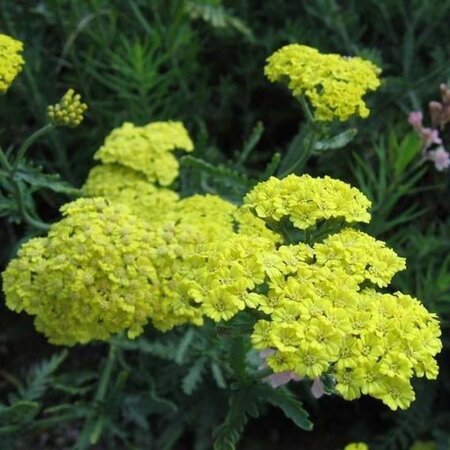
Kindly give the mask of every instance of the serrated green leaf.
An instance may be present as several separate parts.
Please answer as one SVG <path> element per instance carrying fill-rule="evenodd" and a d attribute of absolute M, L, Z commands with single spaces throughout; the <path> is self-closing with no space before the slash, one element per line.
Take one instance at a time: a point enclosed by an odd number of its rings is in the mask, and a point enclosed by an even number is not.
<path fill-rule="evenodd" d="M 316 142 L 314 146 L 314 152 L 316 153 L 325 151 L 329 150 L 333 150 L 341 148 L 345 146 L 353 140 L 357 133 L 357 129 L 349 129 L 341 133 L 328 139 L 326 139 Z"/>
<path fill-rule="evenodd" d="M 215 439 L 214 446 L 214 450 L 235 450 L 237 444 L 240 439 L 241 435 L 248 420 L 248 416 L 254 417 L 258 417 L 260 412 L 259 405 L 259 396 L 257 387 L 254 385 L 245 385 L 230 397 L 229 408 L 227 415 L 223 424 L 216 428 L 214 433 Z"/>
<path fill-rule="evenodd" d="M 39 403 L 32 401 L 19 401 L 9 406 L 0 406 L 0 424 L 4 425 L 21 424 L 29 421 L 36 416 L 39 410 Z"/>
<path fill-rule="evenodd" d="M 206 358 L 198 358 L 195 362 L 190 368 L 186 375 L 183 379 L 181 384 L 183 392 L 187 394 L 187 395 L 191 395 L 194 391 L 202 379 L 202 374 L 205 367 L 206 362 Z"/>
<path fill-rule="evenodd" d="M 260 391 L 262 400 L 274 406 L 279 408 L 284 412 L 285 416 L 292 420 L 298 427 L 304 430 L 310 430 L 313 428 L 313 424 L 309 419 L 309 415 L 303 407 L 301 402 L 297 399 L 294 396 L 291 392 L 284 388 L 274 389 L 266 385 L 261 385 Z"/>
<path fill-rule="evenodd" d="M 179 343 L 178 346 L 175 356 L 175 362 L 178 364 L 182 364 L 184 361 L 187 351 L 193 340 L 195 334 L 193 329 L 192 328 L 188 328 L 188 329 Z"/>
<path fill-rule="evenodd" d="M 53 379 L 53 374 L 68 355 L 68 352 L 65 350 L 60 353 L 55 354 L 49 359 L 40 363 L 33 368 L 28 375 L 26 386 L 18 391 L 21 399 L 30 401 L 41 398 Z"/>
<path fill-rule="evenodd" d="M 212 362 L 211 365 L 211 371 L 215 381 L 216 381 L 217 386 L 223 389 L 225 389 L 227 386 L 222 370 L 218 364 L 216 363 L 218 362 Z"/>

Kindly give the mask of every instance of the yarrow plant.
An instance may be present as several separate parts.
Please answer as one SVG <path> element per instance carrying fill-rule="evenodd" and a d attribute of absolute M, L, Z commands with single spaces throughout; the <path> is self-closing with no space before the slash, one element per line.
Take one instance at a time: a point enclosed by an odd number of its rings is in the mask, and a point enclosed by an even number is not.
<path fill-rule="evenodd" d="M 70 346 L 97 341 L 110 341 L 110 352 L 95 395 L 95 404 L 102 404 L 112 371 L 117 343 L 139 338 L 148 326 L 162 333 L 184 326 L 237 334 L 242 367 L 234 370 L 247 396 L 253 388 L 305 429 L 312 427 L 300 403 L 282 386 L 292 381 L 309 384 L 316 399 L 326 391 L 352 401 L 366 394 L 380 400 L 392 410 L 408 408 L 415 397 L 413 378 L 436 379 L 438 372 L 436 356 L 442 348 L 438 318 L 413 297 L 388 288 L 394 275 L 406 267 L 406 261 L 386 245 L 358 228 L 371 221 L 370 200 L 357 189 L 338 179 L 295 174 L 301 167 L 297 159 L 289 169 L 254 182 L 240 202 L 233 203 L 214 193 L 186 195 L 175 190 L 180 168 L 176 152 L 192 152 L 195 146 L 183 122 L 159 121 L 140 126 L 127 122 L 112 131 L 93 157 L 100 163 L 91 169 L 77 199 L 62 206 L 60 221 L 46 225 L 23 201 L 23 182 L 15 177 L 27 149 L 40 136 L 56 126 L 79 126 L 88 107 L 71 88 L 58 104 L 48 107 L 49 123 L 29 138 L 20 148 L 12 164 L 2 156 L 24 220 L 43 234 L 25 241 L 2 275 L 6 306 L 12 310 L 33 315 L 35 326 L 52 344 Z M 349 135 L 330 137 L 314 128 L 319 122 L 346 121 L 352 116 L 365 117 L 370 113 L 362 97 L 379 86 L 379 68 L 361 59 L 322 54 L 316 49 L 292 44 L 277 51 L 268 60 L 265 73 L 271 81 L 288 80 L 288 87 L 300 98 L 312 130 L 303 149 L 302 161 L 314 152 L 346 145 Z M 81 434 L 82 449 L 97 440 L 103 423 L 92 428 L 94 413 L 90 415 Z M 365 443 L 347 445 L 346 450 L 367 450 Z M 252 404 L 244 414 L 255 415 Z M 237 408 L 230 403 L 233 415 Z"/>
<path fill-rule="evenodd" d="M 65 218 L 53 226 L 47 238 L 37 238 L 24 245 L 17 259 L 11 262 L 3 277 L 7 306 L 36 315 L 36 326 L 55 343 L 72 344 L 97 339 L 107 339 L 111 333 L 129 329 L 129 337 L 138 336 L 147 320 L 163 331 L 188 322 L 200 326 L 206 319 L 225 323 L 244 310 L 259 312 L 263 317 L 255 322 L 251 340 L 256 350 L 272 349 L 265 363 L 275 373 L 291 372 L 298 378 L 333 377 L 336 392 L 351 401 L 364 394 L 380 399 L 392 409 L 407 408 L 415 396 L 410 381 L 413 376 L 437 378 L 437 366 L 434 358 L 441 348 L 439 325 L 435 316 L 427 312 L 417 300 L 401 293 L 389 294 L 376 291 L 376 287 L 386 287 L 395 273 L 405 268 L 405 262 L 382 242 L 343 223 L 369 222 L 369 200 L 357 190 L 338 180 L 291 175 L 283 179 L 272 178 L 259 184 L 245 197 L 243 206 L 237 207 L 215 196 L 195 196 L 163 205 L 162 220 L 148 221 L 144 206 L 154 209 L 156 205 L 144 201 L 134 215 L 125 208 L 118 173 L 123 175 L 123 185 L 130 191 L 129 170 L 116 172 L 116 182 L 110 199 L 79 200 L 64 207 Z M 134 147 L 125 147 L 121 149 L 124 162 L 127 150 L 134 159 Z M 341 229 L 337 233 L 326 227 L 335 220 Z M 88 192 L 95 187 L 90 176 Z"/>

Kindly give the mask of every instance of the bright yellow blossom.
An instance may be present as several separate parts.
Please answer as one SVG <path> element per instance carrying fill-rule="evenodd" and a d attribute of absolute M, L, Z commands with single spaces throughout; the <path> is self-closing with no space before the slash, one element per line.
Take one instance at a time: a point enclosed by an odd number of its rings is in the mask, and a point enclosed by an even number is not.
<path fill-rule="evenodd" d="M 292 44 L 283 47 L 270 56 L 265 67 L 265 73 L 270 81 L 286 81 L 289 88 L 295 96 L 303 95 L 309 100 L 313 107 L 316 120 L 321 121 L 330 121 L 334 119 L 345 121 L 354 115 L 366 118 L 370 112 L 362 98 L 365 94 L 378 88 L 380 84 L 379 75 L 381 70 L 370 62 L 358 57 L 347 57 L 336 54 L 323 54 L 314 48 L 297 44 Z"/>
<path fill-rule="evenodd" d="M 247 194 L 244 200 L 245 206 L 253 211 L 255 215 L 269 222 L 279 222 L 283 217 L 288 217 L 295 227 L 301 229 L 306 229 L 314 225 L 319 221 L 334 218 L 342 218 L 347 222 L 369 222 L 371 216 L 367 211 L 370 206 L 370 202 L 361 192 L 345 183 L 328 177 L 320 178 L 313 178 L 307 175 L 300 176 L 290 175 L 281 180 L 273 177 L 264 182 L 260 183 Z"/>
<path fill-rule="evenodd" d="M 193 144 L 185 127 L 181 122 L 169 121 L 165 122 L 154 122 L 140 127 L 127 122 L 120 127 L 112 131 L 107 137 L 103 145 L 93 157 L 103 163 L 115 163 L 132 169 L 144 174 L 148 181 L 165 186 L 170 185 L 178 175 L 179 164 L 172 152 L 176 149 L 187 151 L 193 151 Z"/>
<path fill-rule="evenodd" d="M 23 50 L 23 42 L 16 40 L 9 36 L 4 34 L 0 34 L 0 95 L 6 92 L 18 74 L 21 72 L 24 60 L 21 54 Z"/>
<path fill-rule="evenodd" d="M 109 204 L 104 198 L 81 199 L 63 206 L 62 211 L 65 217 L 59 222 L 53 225 L 46 238 L 35 238 L 23 245 L 17 258 L 11 261 L 3 275 L 3 288 L 6 295 L 6 303 L 9 308 L 19 312 L 23 310 L 36 317 L 35 322 L 37 330 L 43 332 L 51 343 L 69 345 L 87 342 L 94 339 L 106 340 L 114 333 L 127 330 L 130 337 L 140 334 L 152 310 L 152 298 L 158 277 L 150 258 L 149 229 L 145 223 L 131 214 L 124 206 Z"/>

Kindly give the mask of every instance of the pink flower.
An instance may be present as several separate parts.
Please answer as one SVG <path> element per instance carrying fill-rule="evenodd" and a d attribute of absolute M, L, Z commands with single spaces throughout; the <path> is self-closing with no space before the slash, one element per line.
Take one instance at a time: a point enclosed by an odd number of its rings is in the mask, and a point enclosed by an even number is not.
<path fill-rule="evenodd" d="M 422 124 L 423 116 L 421 112 L 419 111 L 412 111 L 411 113 L 410 111 L 408 118 L 408 122 L 415 128 L 419 130 L 422 128 Z"/>
<path fill-rule="evenodd" d="M 429 147 L 433 144 L 441 144 L 442 142 L 441 137 L 440 139 L 438 130 L 430 128 L 420 128 L 422 129 L 418 130 L 421 138 L 424 145 L 425 149 Z"/>
<path fill-rule="evenodd" d="M 450 154 L 441 146 L 437 148 L 437 149 L 429 151 L 426 156 L 428 160 L 434 162 L 435 166 L 438 171 L 442 171 L 450 167 Z"/>
<path fill-rule="evenodd" d="M 270 384 L 272 388 L 276 388 L 280 386 L 288 383 L 291 381 L 299 381 L 303 378 L 302 377 L 298 377 L 294 372 L 290 372 L 284 371 L 286 372 L 281 372 L 275 373 L 264 378 L 263 380 L 269 384 Z"/>
<path fill-rule="evenodd" d="M 324 386 L 320 378 L 321 377 L 316 377 L 312 385 L 311 390 L 313 397 L 317 399 L 321 397 L 325 394 Z"/>

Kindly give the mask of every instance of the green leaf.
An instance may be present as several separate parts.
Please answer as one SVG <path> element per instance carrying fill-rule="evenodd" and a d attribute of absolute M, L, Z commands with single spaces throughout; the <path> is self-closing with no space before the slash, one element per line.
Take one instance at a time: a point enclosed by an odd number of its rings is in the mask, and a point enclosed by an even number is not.
<path fill-rule="evenodd" d="M 353 140 L 357 133 L 357 129 L 349 129 L 341 133 L 328 139 L 326 139 L 316 142 L 314 146 L 314 152 L 317 153 L 329 150 L 339 149 L 345 146 Z"/>
<path fill-rule="evenodd" d="M 6 217 L 10 215 L 11 215 L 11 213 L 16 211 L 16 206 L 14 202 L 10 199 L 1 195 L 1 192 L 0 194 L 0 217 Z"/>
<path fill-rule="evenodd" d="M 60 353 L 55 354 L 48 360 L 41 362 L 32 369 L 28 375 L 26 386 L 18 391 L 21 399 L 30 401 L 40 399 L 52 381 L 54 373 L 67 356 L 68 354 L 67 350 L 65 350 Z"/>
<path fill-rule="evenodd" d="M 403 139 L 400 144 L 395 150 L 394 170 L 397 176 L 401 175 L 412 161 L 417 155 L 420 151 L 422 147 L 420 139 L 416 132 L 409 132 Z"/>
<path fill-rule="evenodd" d="M 258 393 L 258 388 L 254 385 L 244 385 L 230 397 L 229 405 L 229 409 L 226 417 L 224 423 L 217 428 L 214 433 L 215 438 L 214 446 L 214 450 L 235 450 L 237 444 L 240 438 L 246 424 L 249 416 L 254 417 L 258 417 L 260 413 Z"/>
<path fill-rule="evenodd" d="M 191 395 L 194 391 L 202 379 L 202 374 L 205 367 L 206 362 L 206 358 L 203 357 L 196 360 L 195 362 L 190 368 L 187 374 L 183 379 L 181 384 L 183 392 L 187 394 L 187 395 Z"/>
<path fill-rule="evenodd" d="M 232 343 L 230 349 L 230 359 L 229 359 L 231 367 L 236 375 L 237 379 L 244 383 L 248 380 L 248 375 L 246 369 L 246 361 L 247 349 L 245 340 L 242 336 L 238 336 L 233 338 Z"/>
<path fill-rule="evenodd" d="M 45 174 L 40 167 L 27 162 L 27 165 L 21 165 L 15 175 L 15 179 L 26 183 L 31 186 L 31 190 L 33 191 L 41 189 L 48 189 L 55 192 L 65 194 L 71 196 L 80 196 L 80 190 L 75 188 L 67 182 L 61 180 L 58 174 Z"/>
<path fill-rule="evenodd" d="M 297 399 L 294 396 L 289 390 L 282 388 L 274 389 L 267 385 L 261 385 L 260 390 L 262 399 L 268 403 L 279 408 L 284 412 L 285 416 L 292 420 L 298 427 L 304 430 L 312 430 L 313 426 L 312 422 L 309 419 L 309 414 L 304 409 L 301 402 Z"/>
<path fill-rule="evenodd" d="M 37 402 L 29 401 L 19 401 L 10 406 L 0 406 L 0 424 L 4 425 L 9 424 L 21 424 L 29 421 L 36 416 L 39 410 L 39 405 Z"/>
<path fill-rule="evenodd" d="M 214 378 L 218 387 L 225 389 L 227 386 L 222 370 L 218 364 L 217 362 L 212 362 L 211 365 L 211 371 Z"/>
<path fill-rule="evenodd" d="M 181 340 L 178 345 L 178 348 L 175 355 L 175 361 L 178 365 L 183 363 L 188 349 L 191 344 L 195 334 L 193 329 L 189 328 L 186 332 Z"/>

